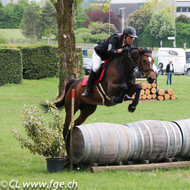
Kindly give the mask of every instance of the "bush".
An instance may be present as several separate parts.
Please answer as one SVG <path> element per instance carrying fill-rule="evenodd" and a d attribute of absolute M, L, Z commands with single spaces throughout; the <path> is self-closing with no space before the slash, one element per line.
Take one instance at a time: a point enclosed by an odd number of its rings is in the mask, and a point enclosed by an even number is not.
<path fill-rule="evenodd" d="M 9 48 L 5 49 L 6 48 L 0 48 L 0 85 L 3 85 L 9 83 L 15 83 L 17 84 L 22 82 L 22 68 L 23 70 L 22 64 L 22 60 L 21 51 L 18 49 Z"/>
<path fill-rule="evenodd" d="M 105 39 L 109 37 L 109 34 L 105 33 L 103 33 L 101 34 L 91 35 L 89 39 L 91 43 L 95 43 L 96 44 L 101 42 Z"/>
<path fill-rule="evenodd" d="M 43 116 L 39 114 L 39 110 L 35 106 L 31 106 L 27 107 L 25 106 L 23 111 L 21 115 L 23 125 L 27 134 L 28 138 L 26 138 L 23 136 L 17 133 L 17 131 L 13 131 L 13 137 L 17 139 L 19 142 L 22 148 L 26 148 L 30 150 L 33 154 L 37 153 L 46 157 L 56 158 L 61 157 L 65 150 L 65 145 L 62 132 L 63 132 L 63 122 L 60 115 L 58 110 L 54 107 L 50 107 L 49 113 L 50 112 L 53 116 L 53 120 L 51 121 L 46 121 L 43 117 Z"/>

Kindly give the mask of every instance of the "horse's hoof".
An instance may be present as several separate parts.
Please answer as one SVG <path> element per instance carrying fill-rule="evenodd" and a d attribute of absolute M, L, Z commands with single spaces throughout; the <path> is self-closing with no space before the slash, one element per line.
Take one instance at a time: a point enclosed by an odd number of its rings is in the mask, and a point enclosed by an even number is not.
<path fill-rule="evenodd" d="M 132 106 L 132 105 L 131 103 L 128 107 L 128 111 L 132 113 L 135 111 L 136 107 L 137 106 Z"/>

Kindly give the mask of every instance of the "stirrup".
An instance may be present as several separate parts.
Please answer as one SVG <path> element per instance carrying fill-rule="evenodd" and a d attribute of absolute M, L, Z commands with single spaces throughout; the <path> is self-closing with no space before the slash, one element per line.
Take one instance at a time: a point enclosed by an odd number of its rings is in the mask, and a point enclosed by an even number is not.
<path fill-rule="evenodd" d="M 81 95 L 84 97 L 88 97 L 90 94 L 91 93 L 87 90 L 85 90 Z"/>

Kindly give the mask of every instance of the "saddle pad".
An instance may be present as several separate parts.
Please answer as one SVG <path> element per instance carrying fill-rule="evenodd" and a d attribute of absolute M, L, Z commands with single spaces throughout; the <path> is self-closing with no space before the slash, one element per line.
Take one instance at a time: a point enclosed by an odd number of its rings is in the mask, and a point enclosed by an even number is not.
<path fill-rule="evenodd" d="M 104 65 L 99 77 L 94 83 L 96 83 L 101 82 L 101 81 L 103 78 L 105 71 L 106 68 L 110 60 L 111 59 L 109 59 L 105 61 Z M 88 81 L 89 76 L 85 78 L 82 80 L 81 86 L 86 86 Z"/>
<path fill-rule="evenodd" d="M 85 78 L 82 80 L 81 86 L 86 86 L 88 81 L 89 76 Z"/>

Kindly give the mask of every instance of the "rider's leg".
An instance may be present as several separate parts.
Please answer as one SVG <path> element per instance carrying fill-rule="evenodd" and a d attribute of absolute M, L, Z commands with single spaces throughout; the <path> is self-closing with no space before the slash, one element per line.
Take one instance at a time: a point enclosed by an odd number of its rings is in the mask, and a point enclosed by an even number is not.
<path fill-rule="evenodd" d="M 88 97 L 90 95 L 92 88 L 93 84 L 96 74 L 92 69 L 91 72 L 89 76 L 87 85 L 86 89 L 82 94 L 83 97 Z"/>
<path fill-rule="evenodd" d="M 93 64 L 92 70 L 89 76 L 89 77 L 86 89 L 82 94 L 83 97 L 88 97 L 91 92 L 94 80 L 95 80 L 96 73 L 99 69 L 101 64 L 101 59 L 97 54 L 95 50 L 93 50 L 92 60 Z"/>

